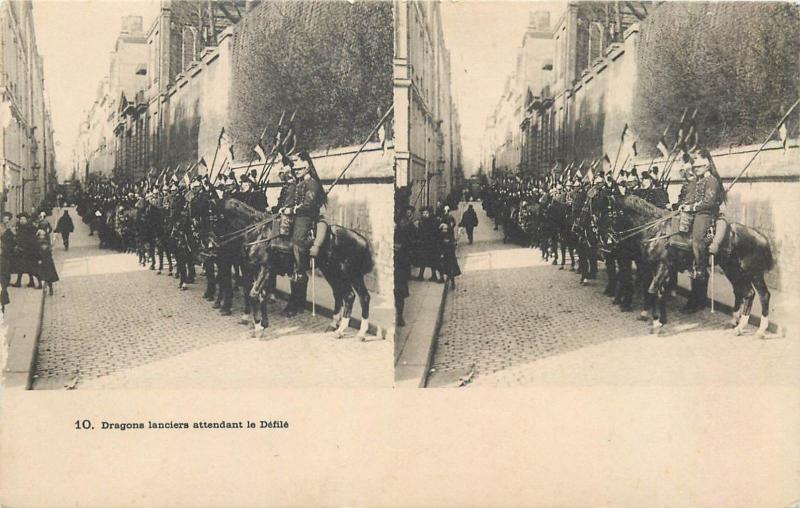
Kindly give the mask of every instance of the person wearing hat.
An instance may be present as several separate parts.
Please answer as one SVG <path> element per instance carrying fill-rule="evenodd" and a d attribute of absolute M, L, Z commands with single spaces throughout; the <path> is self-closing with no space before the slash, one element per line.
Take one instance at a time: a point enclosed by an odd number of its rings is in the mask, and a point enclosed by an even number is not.
<path fill-rule="evenodd" d="M 52 226 L 46 218 L 46 213 L 43 211 L 39 211 L 39 219 L 36 225 L 37 230 L 44 230 L 47 235 L 48 241 L 53 230 Z"/>
<path fill-rule="evenodd" d="M 327 198 L 312 163 L 310 156 L 304 152 L 299 157 L 294 166 L 298 182 L 296 186 L 293 214 L 295 218 L 293 228 L 292 240 L 295 269 L 294 280 L 303 285 L 307 283 L 307 272 L 310 268 L 309 263 L 310 234 L 319 219 L 322 206 L 326 204 Z"/>
<path fill-rule="evenodd" d="M 39 285 L 40 288 L 42 280 L 47 284 L 49 296 L 53 294 L 53 283 L 58 281 L 59 279 L 52 256 L 52 246 L 50 242 L 49 235 L 45 230 L 39 229 L 37 232 L 37 238 L 39 249 L 39 258 L 38 275 L 40 280 Z"/>
<path fill-rule="evenodd" d="M 438 220 L 432 214 L 431 208 L 426 206 L 421 209 L 421 219 L 419 227 L 418 245 L 419 247 L 417 256 L 420 270 L 417 278 L 421 281 L 424 279 L 424 273 L 426 268 L 431 268 L 431 276 L 429 280 L 435 282 L 445 282 L 442 275 L 441 281 L 437 275 L 439 267 L 439 241 Z"/>
<path fill-rule="evenodd" d="M 634 191 L 635 195 L 662 209 L 669 206 L 669 198 L 665 189 L 655 187 L 652 177 L 648 171 L 644 171 L 641 175 L 640 185 L 638 189 Z"/>
<path fill-rule="evenodd" d="M 36 228 L 28 221 L 29 216 L 26 212 L 22 212 L 17 215 L 18 221 L 16 235 L 16 249 L 14 254 L 15 268 L 12 270 L 17 273 L 17 280 L 12 286 L 17 287 L 21 287 L 21 281 L 22 275 L 27 273 L 29 277 L 28 287 L 34 287 L 41 288 L 41 282 L 33 283 L 38 274 L 39 249 L 36 237 Z"/>
<path fill-rule="evenodd" d="M 68 210 L 64 210 L 62 217 L 59 218 L 55 231 L 55 232 L 61 234 L 62 240 L 65 250 L 69 251 L 69 238 L 70 234 L 74 231 L 74 225 L 70 216 Z"/>
<path fill-rule="evenodd" d="M 697 298 L 687 310 L 691 312 L 702 309 L 706 303 L 706 295 L 708 280 L 708 256 L 706 240 L 707 231 L 714 224 L 719 213 L 719 209 L 725 198 L 724 190 L 710 153 L 705 149 L 698 149 L 684 155 L 684 161 L 691 165 L 691 170 L 696 178 L 693 196 L 686 202 L 680 205 L 680 211 L 692 214 L 693 218 L 691 231 L 692 247 L 694 258 L 694 269 L 691 277 L 699 281 L 698 294 Z"/>
<path fill-rule="evenodd" d="M 459 276 L 461 273 L 456 254 L 456 245 L 455 236 L 449 222 L 443 222 L 439 226 L 439 249 L 441 257 L 439 264 L 442 275 L 442 282 L 444 282 L 455 290 L 455 277 Z"/>
<path fill-rule="evenodd" d="M 11 303 L 7 289 L 10 283 L 16 240 L 12 222 L 13 216 L 10 212 L 3 212 L 0 227 L 0 308 L 4 314 L 5 306 Z"/>
<path fill-rule="evenodd" d="M 477 226 L 479 221 L 476 213 L 474 209 L 472 204 L 469 204 L 467 209 L 463 213 L 460 221 L 459 226 L 464 228 L 466 232 L 469 245 L 473 244 L 473 240 L 474 230 Z"/>

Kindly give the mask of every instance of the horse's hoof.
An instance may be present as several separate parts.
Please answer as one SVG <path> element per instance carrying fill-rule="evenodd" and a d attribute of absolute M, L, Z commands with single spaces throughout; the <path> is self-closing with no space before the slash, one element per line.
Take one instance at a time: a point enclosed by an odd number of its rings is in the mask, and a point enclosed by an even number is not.
<path fill-rule="evenodd" d="M 738 328 L 734 328 L 733 332 L 735 336 L 740 336 L 742 335 L 742 331 L 741 329 L 737 327 Z"/>
<path fill-rule="evenodd" d="M 645 311 L 641 311 L 638 317 L 639 320 L 643 321 L 647 321 L 649 318 L 649 314 Z"/>
<path fill-rule="evenodd" d="M 560 270 L 564 270 L 564 266 L 560 266 L 559 269 Z"/>
<path fill-rule="evenodd" d="M 366 341 L 366 335 L 358 334 L 356 337 L 359 341 L 364 342 Z"/>

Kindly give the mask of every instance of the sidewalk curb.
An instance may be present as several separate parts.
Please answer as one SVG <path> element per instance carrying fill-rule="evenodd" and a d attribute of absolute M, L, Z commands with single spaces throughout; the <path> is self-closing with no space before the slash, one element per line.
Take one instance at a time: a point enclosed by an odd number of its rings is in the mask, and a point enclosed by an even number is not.
<path fill-rule="evenodd" d="M 419 388 L 426 388 L 436 350 L 439 335 L 443 321 L 443 315 L 447 298 L 448 290 L 448 284 L 445 282 L 443 289 L 436 320 L 433 331 L 426 362 L 424 372 L 419 384 Z"/>
<path fill-rule="evenodd" d="M 29 337 L 25 333 L 20 337 L 16 336 L 21 332 L 20 328 L 15 329 L 15 337 L 9 337 L 10 341 L 7 352 L 7 358 L 2 377 L 3 389 L 19 389 L 32 390 L 32 385 L 39 342 L 42 330 L 45 295 L 46 288 L 38 290 L 38 307 L 33 335 Z"/>
<path fill-rule="evenodd" d="M 370 322 L 368 328 L 368 333 L 382 340 L 386 340 L 388 331 L 385 327 Z M 332 318 L 334 314 L 333 309 L 318 303 L 316 305 L 316 313 L 328 318 Z M 351 315 L 349 326 L 349 328 L 360 330 L 361 322 L 360 318 Z M 277 288 L 274 290 L 275 294 L 283 300 L 288 301 L 289 297 L 289 293 Z M 305 303 L 305 309 L 310 312 L 312 308 L 311 302 L 307 301 Z"/>

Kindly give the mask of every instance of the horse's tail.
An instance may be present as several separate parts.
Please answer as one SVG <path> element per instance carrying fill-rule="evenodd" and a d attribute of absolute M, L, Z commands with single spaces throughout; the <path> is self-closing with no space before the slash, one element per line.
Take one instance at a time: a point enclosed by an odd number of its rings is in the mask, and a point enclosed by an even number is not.
<path fill-rule="evenodd" d="M 732 223 L 731 225 L 735 233 L 739 239 L 739 243 L 742 251 L 746 252 L 753 253 L 752 260 L 751 270 L 767 272 L 774 268 L 775 261 L 772 247 L 768 237 L 756 229 L 740 224 Z"/>
<path fill-rule="evenodd" d="M 351 261 L 350 266 L 358 268 L 359 275 L 365 275 L 371 272 L 374 267 L 374 262 L 370 246 L 368 240 L 356 231 L 337 225 L 331 225 L 330 232 L 338 236 L 343 235 L 343 242 L 336 242 L 340 245 L 347 251 L 344 255 Z"/>

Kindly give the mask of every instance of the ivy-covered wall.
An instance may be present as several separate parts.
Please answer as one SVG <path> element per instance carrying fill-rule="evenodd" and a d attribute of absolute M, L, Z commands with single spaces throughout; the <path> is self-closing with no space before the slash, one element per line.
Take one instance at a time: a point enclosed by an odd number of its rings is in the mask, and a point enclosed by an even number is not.
<path fill-rule="evenodd" d="M 699 142 L 710 148 L 726 148 L 731 145 L 761 142 L 800 94 L 800 6 L 787 2 L 664 2 L 642 24 L 638 52 L 637 88 L 633 108 L 634 123 L 642 140 L 641 147 L 652 151 L 660 133 L 669 122 L 677 123 L 684 108 L 697 109 Z M 788 124 L 790 136 L 797 136 L 797 126 L 796 122 Z"/>
<path fill-rule="evenodd" d="M 362 1 L 353 3 L 343 2 L 310 1 L 306 2 L 264 2 L 252 11 L 235 27 L 233 53 L 233 80 L 230 92 L 230 130 L 241 152 L 248 154 L 266 126 L 268 137 L 272 137 L 282 111 L 287 111 L 287 117 L 296 109 L 295 126 L 299 141 L 308 151 L 359 144 L 363 141 L 392 102 L 393 19 L 391 2 Z"/>

